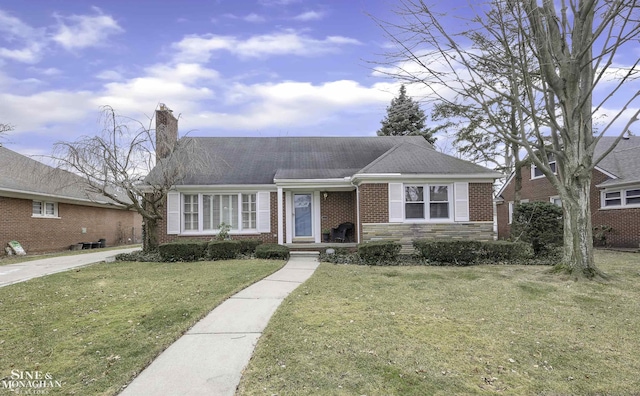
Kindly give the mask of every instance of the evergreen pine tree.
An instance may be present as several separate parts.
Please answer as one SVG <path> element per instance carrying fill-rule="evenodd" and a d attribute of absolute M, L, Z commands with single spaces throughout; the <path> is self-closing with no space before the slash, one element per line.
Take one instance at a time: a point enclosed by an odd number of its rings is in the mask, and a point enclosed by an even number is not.
<path fill-rule="evenodd" d="M 429 143 L 433 144 L 437 140 L 433 136 L 436 130 L 425 127 L 426 116 L 424 112 L 420 107 L 418 103 L 406 95 L 406 89 L 403 83 L 400 88 L 398 97 L 392 99 L 390 106 L 387 107 L 387 114 L 381 122 L 382 126 L 377 132 L 377 136 L 423 136 Z"/>

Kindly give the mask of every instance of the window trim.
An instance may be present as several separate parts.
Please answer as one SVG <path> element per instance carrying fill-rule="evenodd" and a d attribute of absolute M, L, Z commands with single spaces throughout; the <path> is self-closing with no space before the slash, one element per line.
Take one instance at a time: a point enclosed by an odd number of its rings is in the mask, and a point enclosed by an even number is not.
<path fill-rule="evenodd" d="M 32 200 L 32 218 L 40 218 L 59 219 L 59 210 L 57 202 L 40 200 Z M 40 204 L 40 213 L 34 213 L 33 206 L 36 202 Z M 53 214 L 47 214 L 47 205 L 53 205 Z"/>
<path fill-rule="evenodd" d="M 630 197 L 627 195 L 629 191 L 640 190 L 640 186 L 635 186 L 633 187 L 616 189 L 606 190 L 601 190 L 600 195 L 600 210 L 611 210 L 633 208 L 640 208 L 640 203 L 627 203 L 627 199 L 632 198 L 640 198 L 640 195 L 635 195 Z M 620 205 L 606 205 L 607 199 L 607 194 L 613 194 L 614 192 L 620 195 L 616 197 L 609 198 L 609 200 L 620 200 Z"/>
<path fill-rule="evenodd" d="M 235 212 L 238 228 L 230 229 L 228 234 L 237 235 L 248 235 L 259 234 L 258 229 L 258 203 L 258 191 L 230 192 L 186 192 L 180 193 L 180 223 L 181 231 L 180 235 L 217 235 L 220 231 L 218 227 L 210 229 L 204 229 L 204 196 L 237 196 Z M 197 215 L 198 229 L 188 230 L 185 227 L 184 196 L 196 196 L 198 207 Z M 244 195 L 255 195 L 255 228 L 243 228 L 243 219 L 242 200 Z"/>
<path fill-rule="evenodd" d="M 403 223 L 451 223 L 455 222 L 455 218 L 454 207 L 455 203 L 454 198 L 454 183 L 428 183 L 424 184 L 414 183 L 403 183 L 402 193 L 403 213 Z M 443 186 L 447 187 L 447 191 L 448 217 L 446 218 L 431 218 L 431 213 L 430 209 L 432 203 L 443 203 L 446 201 L 431 201 L 431 187 L 439 187 Z M 406 218 L 406 204 L 419 203 L 423 204 L 423 218 Z M 406 198 L 406 187 L 422 187 L 423 191 L 423 200 L 415 202 L 407 201 Z"/>
<path fill-rule="evenodd" d="M 513 201 L 509 201 L 508 204 L 508 223 L 509 225 L 513 223 L 513 217 L 515 206 L 515 202 Z M 521 198 L 520 203 L 528 203 L 530 202 L 529 199 L 522 199 Z"/>
<path fill-rule="evenodd" d="M 557 196 L 550 196 L 549 199 L 550 203 L 555 204 L 555 200 L 560 200 L 560 205 L 558 205 L 556 206 L 562 207 L 562 201 L 560 196 L 556 195 Z"/>

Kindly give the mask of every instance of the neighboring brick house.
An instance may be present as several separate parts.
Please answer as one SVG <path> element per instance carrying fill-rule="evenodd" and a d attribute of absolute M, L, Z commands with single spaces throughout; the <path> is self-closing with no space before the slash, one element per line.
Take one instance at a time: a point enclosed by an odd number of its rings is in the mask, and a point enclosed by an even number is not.
<path fill-rule="evenodd" d="M 180 238 L 210 238 L 218 233 L 220 223 L 230 224 L 232 238 L 256 238 L 281 244 L 320 243 L 322 230 L 336 227 L 345 222 L 354 223 L 353 243 L 392 238 L 408 246 L 415 238 L 470 238 L 489 241 L 494 238 L 493 224 L 492 187 L 494 180 L 502 175 L 486 168 L 437 152 L 423 137 L 190 137 L 206 156 L 204 160 L 208 165 L 205 170 L 193 169 L 167 196 L 167 215 L 160 225 L 159 241 L 163 243 Z M 164 113 L 156 119 L 167 119 Z M 148 180 L 153 180 L 153 171 Z"/>
<path fill-rule="evenodd" d="M 606 235 L 606 243 L 611 246 L 636 248 L 640 246 L 640 137 L 631 137 L 621 140 L 614 150 L 601 161 L 592 173 L 591 197 L 592 227 L 611 226 L 611 232 Z M 521 200 L 526 201 L 547 201 L 562 205 L 556 190 L 547 179 L 535 166 L 525 166 L 522 170 L 522 179 Z M 498 232 L 499 239 L 509 238 L 511 218 L 513 213 L 514 185 L 513 174 L 498 193 L 496 201 Z M 614 143 L 615 137 L 602 137 L 595 150 L 595 159 Z"/>
<path fill-rule="evenodd" d="M 105 239 L 108 246 L 140 241 L 142 220 L 138 213 L 107 203 L 104 198 L 89 196 L 82 188 L 82 179 L 78 176 L 62 170 L 54 168 L 0 146 L 0 255 L 4 254 L 4 248 L 9 241 L 17 240 L 28 253 L 37 253 L 67 250 L 73 245 L 83 242 L 96 242 L 101 239 Z"/>

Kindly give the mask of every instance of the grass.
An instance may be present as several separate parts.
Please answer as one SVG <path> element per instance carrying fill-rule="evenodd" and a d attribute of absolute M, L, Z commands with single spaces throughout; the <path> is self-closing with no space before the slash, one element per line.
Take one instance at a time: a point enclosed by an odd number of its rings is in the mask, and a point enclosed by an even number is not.
<path fill-rule="evenodd" d="M 62 387 L 50 389 L 50 394 L 114 395 L 161 352 L 200 319 L 229 296 L 282 267 L 284 261 L 254 260 L 232 260 L 228 261 L 184 263 L 143 263 L 120 262 L 101 264 L 35 279 L 0 289 L 0 379 L 9 379 L 12 370 L 46 372 L 62 383 Z"/>
<path fill-rule="evenodd" d="M 13 255 L 6 255 L 0 256 L 0 266 L 4 265 L 13 264 L 48 258 L 64 256 L 78 255 L 103 251 L 126 249 L 140 247 L 143 245 L 137 244 L 135 245 L 125 245 L 96 249 L 90 249 L 74 251 L 68 251 L 52 253 L 32 255 L 28 254 L 23 256 Z"/>
<path fill-rule="evenodd" d="M 565 277 L 549 274 L 549 267 L 530 266 L 424 267 L 375 267 L 322 264 L 311 279 L 293 292 L 283 303 L 264 332 L 239 387 L 238 395 L 312 395 L 316 394 L 359 395 L 537 394 L 554 395 L 591 394 L 637 394 L 640 389 L 640 287 L 640 254 L 601 251 L 596 253 L 597 264 L 612 277 L 607 283 L 574 282 Z"/>

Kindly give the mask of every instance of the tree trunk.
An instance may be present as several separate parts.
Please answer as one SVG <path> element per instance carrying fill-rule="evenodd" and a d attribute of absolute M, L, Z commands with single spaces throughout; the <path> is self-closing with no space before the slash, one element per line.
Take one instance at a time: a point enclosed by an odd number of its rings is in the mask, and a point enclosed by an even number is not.
<path fill-rule="evenodd" d="M 143 252 L 154 252 L 158 250 L 159 243 L 158 240 L 158 221 L 155 219 L 145 219 L 144 225 L 145 229 L 145 234 L 143 246 Z"/>
<path fill-rule="evenodd" d="M 566 272 L 576 279 L 581 278 L 592 279 L 596 277 L 606 278 L 604 274 L 595 266 L 593 254 L 593 247 L 590 202 L 590 192 L 591 180 L 588 176 L 564 181 L 566 196 L 562 196 L 564 224 L 564 234 L 563 261 L 556 267 Z"/>

